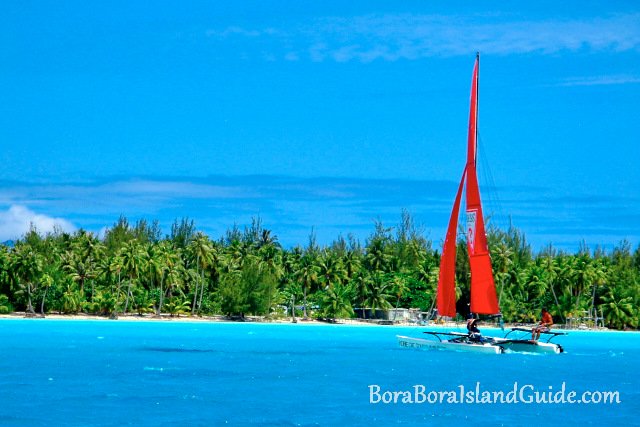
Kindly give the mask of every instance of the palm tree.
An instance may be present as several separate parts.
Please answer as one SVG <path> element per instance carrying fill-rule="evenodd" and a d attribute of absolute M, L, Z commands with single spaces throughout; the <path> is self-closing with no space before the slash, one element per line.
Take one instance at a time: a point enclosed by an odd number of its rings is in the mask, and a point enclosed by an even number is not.
<path fill-rule="evenodd" d="M 594 267 L 588 253 L 586 253 L 581 255 L 576 259 L 574 275 L 574 283 L 576 287 L 576 302 L 575 307 L 576 311 L 579 311 L 581 307 L 581 297 L 585 290 L 588 290 L 589 285 L 593 283 L 595 275 Z"/>
<path fill-rule="evenodd" d="M 326 317 L 335 321 L 336 318 L 342 318 L 351 317 L 353 314 L 353 309 L 350 302 L 349 292 L 347 287 L 338 284 L 327 289 L 323 301 L 323 312 Z"/>
<path fill-rule="evenodd" d="M 122 255 L 123 249 L 119 248 L 116 253 L 107 260 L 102 268 L 104 269 L 106 275 L 114 278 L 109 281 L 110 285 L 110 294 L 112 294 L 115 301 L 113 306 L 113 310 L 109 314 L 110 318 L 117 319 L 121 298 L 122 276 L 124 265 L 124 261 Z M 116 288 L 114 289 L 114 279 L 116 283 Z"/>
<path fill-rule="evenodd" d="M 166 276 L 165 283 L 167 287 L 167 295 L 170 300 L 174 295 L 174 293 L 183 294 L 182 290 L 187 272 L 184 267 L 182 263 L 177 263 L 172 265 L 168 265 Z"/>
<path fill-rule="evenodd" d="M 559 268 L 555 258 L 553 254 L 551 246 L 549 246 L 548 253 L 540 260 L 540 264 L 544 271 L 547 279 L 548 287 L 551 290 L 554 301 L 558 311 L 558 315 L 561 316 L 563 323 L 565 320 L 560 305 L 556 290 L 556 284 L 558 280 L 558 276 Z"/>
<path fill-rule="evenodd" d="M 506 280 L 510 277 L 509 273 L 513 265 L 513 261 L 512 257 L 513 253 L 511 249 L 504 243 L 500 243 L 492 248 L 492 261 L 494 273 L 500 284 L 500 290 L 498 300 L 499 306 L 502 297 Z"/>
<path fill-rule="evenodd" d="M 74 282 L 78 283 L 79 288 L 81 294 L 84 294 L 84 285 L 86 281 L 91 277 L 91 272 L 90 272 L 86 263 L 82 258 L 82 257 L 74 252 L 68 251 L 64 256 L 64 269 L 68 272 L 69 276 Z"/>
<path fill-rule="evenodd" d="M 99 290 L 96 294 L 92 302 L 85 303 L 85 306 L 89 312 L 98 314 L 103 315 L 110 315 L 115 312 L 116 308 L 117 300 L 117 296 L 108 291 L 104 290 Z"/>
<path fill-rule="evenodd" d="M 592 278 L 593 282 L 592 285 L 593 289 L 591 301 L 591 306 L 589 310 L 590 314 L 594 320 L 594 326 L 597 326 L 597 322 L 596 299 L 598 289 L 605 285 L 607 281 L 608 276 L 607 271 L 607 266 L 604 258 L 594 260 L 593 266 L 593 274 Z"/>
<path fill-rule="evenodd" d="M 332 255 L 329 251 L 325 251 L 322 257 L 320 258 L 318 266 L 318 275 L 320 283 L 324 285 L 325 289 L 336 284 L 342 284 L 346 277 L 346 271 L 340 262 L 340 260 Z"/>
<path fill-rule="evenodd" d="M 633 314 L 634 308 L 632 302 L 632 297 L 628 296 L 623 296 L 618 287 L 609 289 L 608 293 L 603 297 L 604 304 L 602 306 L 604 317 L 610 327 L 621 329 L 628 325 L 637 326 L 632 324 L 633 322 Z"/>
<path fill-rule="evenodd" d="M 155 311 L 155 304 L 152 296 L 150 292 L 146 289 L 140 287 L 134 288 L 133 297 L 133 305 L 137 312 L 140 317 L 146 313 L 151 313 Z"/>
<path fill-rule="evenodd" d="M 72 313 L 73 314 L 78 313 L 82 306 L 82 297 L 80 291 L 75 289 L 75 284 L 69 283 L 66 290 L 62 296 L 62 311 L 66 314 Z"/>
<path fill-rule="evenodd" d="M 385 310 L 393 307 L 389 301 L 392 297 L 389 292 L 391 292 L 391 284 L 383 279 L 385 278 L 380 274 L 376 274 L 371 281 L 368 282 L 367 297 L 365 303 L 371 310 L 374 315 L 377 309 Z"/>
<path fill-rule="evenodd" d="M 278 242 L 278 237 L 272 234 L 272 231 L 267 229 L 262 229 L 258 243 L 258 247 L 261 248 L 264 246 L 271 245 L 273 246 L 280 247 L 280 245 Z"/>
<path fill-rule="evenodd" d="M 298 270 L 294 274 L 294 276 L 301 285 L 303 292 L 303 316 L 304 320 L 307 320 L 307 294 L 318 282 L 318 275 L 319 269 L 313 261 L 312 257 L 308 253 L 301 258 Z"/>
<path fill-rule="evenodd" d="M 347 250 L 342 260 L 342 264 L 344 268 L 346 275 L 346 279 L 349 280 L 360 270 L 361 266 L 361 254 L 358 250 L 353 249 Z"/>
<path fill-rule="evenodd" d="M 11 312 L 13 308 L 9 299 L 6 295 L 2 294 L 0 294 L 0 314 L 7 314 Z"/>
<path fill-rule="evenodd" d="M 126 243 L 123 248 L 121 255 L 122 259 L 122 268 L 128 275 L 128 284 L 125 302 L 124 313 L 127 313 L 130 298 L 132 295 L 132 287 L 139 277 L 141 272 L 144 270 L 146 262 L 146 253 L 144 249 L 137 240 L 134 239 Z"/>
<path fill-rule="evenodd" d="M 417 281 L 416 285 L 423 290 L 422 295 L 413 295 L 419 300 L 422 296 L 428 303 L 419 304 L 425 311 L 428 307 L 428 313 L 432 313 L 436 302 L 437 287 L 439 276 L 439 268 L 437 265 L 437 259 L 432 256 L 425 258 L 412 273 L 412 277 Z M 411 292 L 414 289 L 410 289 Z"/>
<path fill-rule="evenodd" d="M 234 240 L 228 247 L 227 245 L 225 252 L 227 269 L 239 268 L 242 264 L 244 259 L 247 255 L 247 249 L 239 240 Z"/>
<path fill-rule="evenodd" d="M 182 314 L 189 314 L 189 301 L 187 300 L 182 301 L 178 296 L 169 298 L 169 302 L 167 304 L 167 310 L 170 314 L 171 317 L 175 316 L 179 317 L 181 313 Z"/>
<path fill-rule="evenodd" d="M 574 294 L 573 289 L 575 272 L 574 268 L 575 262 L 575 257 L 561 254 L 554 258 L 556 281 L 561 291 L 558 297 L 558 303 L 561 308 L 561 312 L 560 315 L 565 318 L 572 316 L 574 309 Z"/>
<path fill-rule="evenodd" d="M 162 312 L 162 309 L 165 292 L 164 285 L 168 271 L 172 270 L 175 266 L 177 264 L 181 261 L 178 254 L 172 246 L 170 241 L 165 240 L 153 246 L 153 248 L 149 262 L 151 273 L 157 280 L 159 284 L 159 300 L 156 312 L 156 315 L 160 316 Z"/>
<path fill-rule="evenodd" d="M 11 257 L 7 246 L 0 245 L 0 292 L 5 292 L 9 291 L 9 290 L 13 276 L 12 261 L 12 257 Z"/>
<path fill-rule="evenodd" d="M 408 213 L 403 213 L 403 221 L 398 232 L 398 237 L 394 246 L 396 247 L 395 254 L 397 270 L 409 272 L 417 269 L 422 262 L 427 258 L 427 243 L 424 238 L 418 235 L 413 225 L 413 221 Z"/>
<path fill-rule="evenodd" d="M 41 283 L 44 288 L 44 290 L 41 302 L 40 309 L 40 313 L 43 318 L 44 316 L 44 306 L 47 293 L 47 290 L 51 287 L 54 282 L 53 278 L 48 274 L 46 273 L 42 275 L 41 279 Z"/>
<path fill-rule="evenodd" d="M 397 296 L 395 307 L 394 316 L 393 320 L 395 320 L 397 313 L 399 302 L 402 297 L 409 291 L 408 283 L 408 279 L 406 276 L 399 274 L 394 274 L 391 283 L 393 288 L 393 292 Z"/>
<path fill-rule="evenodd" d="M 260 248 L 258 252 L 259 259 L 258 263 L 258 267 L 261 273 L 265 275 L 263 282 L 267 285 L 268 298 L 267 313 L 270 314 L 272 305 L 274 286 L 280 279 L 283 273 L 281 252 L 280 248 L 273 243 L 265 243 Z M 264 240 L 267 241 L 266 237 Z"/>
<path fill-rule="evenodd" d="M 73 251 L 82 259 L 88 273 L 87 279 L 91 280 L 91 298 L 93 298 L 94 288 L 94 284 L 96 261 L 98 259 L 102 256 L 106 248 L 92 233 L 88 233 L 84 230 L 80 230 L 77 237 L 74 240 L 72 244 Z M 84 294 L 84 287 L 82 287 L 80 291 Z"/>
<path fill-rule="evenodd" d="M 15 247 L 13 251 L 13 262 L 12 267 L 16 274 L 18 281 L 19 290 L 15 293 L 20 294 L 26 294 L 27 298 L 27 304 L 26 311 L 28 315 L 34 315 L 35 311 L 32 304 L 32 296 L 36 291 L 42 267 L 42 257 L 28 244 L 20 244 Z"/>
<path fill-rule="evenodd" d="M 370 277 L 365 270 L 358 273 L 352 280 L 352 284 L 354 288 L 355 292 L 355 298 L 359 301 L 361 309 L 361 314 L 363 319 L 366 318 L 366 313 L 365 308 L 366 304 L 366 300 L 370 283 Z"/>
<path fill-rule="evenodd" d="M 288 283 L 284 290 L 283 295 L 285 301 L 290 303 L 291 309 L 292 322 L 296 324 L 295 310 L 295 306 L 296 298 L 302 291 L 300 284 L 294 281 Z"/>
<path fill-rule="evenodd" d="M 207 236 L 200 232 L 198 232 L 189 244 L 188 249 L 191 256 L 195 258 L 196 271 L 198 275 L 198 280 L 196 283 L 193 298 L 193 303 L 191 309 L 191 314 L 193 315 L 197 308 L 199 310 L 202 303 L 202 296 L 204 293 L 204 270 L 211 264 L 213 256 L 213 249 L 210 241 Z M 198 282 L 200 282 L 200 298 L 198 301 L 198 295 L 199 289 Z"/>
<path fill-rule="evenodd" d="M 387 267 L 391 260 L 391 256 L 386 251 L 386 240 L 377 237 L 372 239 L 366 249 L 365 259 L 369 268 L 372 273 L 386 271 Z"/>

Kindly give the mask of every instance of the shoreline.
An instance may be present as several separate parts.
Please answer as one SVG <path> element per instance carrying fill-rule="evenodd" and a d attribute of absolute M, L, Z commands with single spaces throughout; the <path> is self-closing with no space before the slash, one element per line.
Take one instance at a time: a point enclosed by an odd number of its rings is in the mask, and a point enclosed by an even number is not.
<path fill-rule="evenodd" d="M 106 316 L 81 313 L 75 314 L 48 314 L 42 317 L 38 314 L 34 316 L 28 316 L 23 312 L 15 312 L 6 314 L 0 314 L 0 320 L 6 319 L 43 320 L 55 320 L 106 321 L 112 322 L 116 320 L 139 322 L 167 322 L 190 323 L 231 323 L 240 324 L 244 323 L 259 324 L 291 324 L 308 326 L 319 325 L 375 326 L 386 327 L 419 327 L 437 329 L 452 329 L 457 328 L 464 329 L 465 325 L 461 322 L 430 323 L 424 325 L 413 322 L 389 321 L 370 319 L 338 319 L 334 322 L 320 320 L 312 318 L 305 320 L 297 317 L 295 322 L 290 318 L 267 319 L 261 316 L 247 316 L 243 321 L 233 320 L 223 315 L 207 316 L 194 316 L 186 315 L 178 316 L 147 314 L 142 315 L 134 314 L 119 315 L 117 319 L 112 319 Z M 631 330 L 617 330 L 605 328 L 566 328 L 562 324 L 553 329 L 569 331 L 612 332 L 638 332 Z M 512 324 L 504 323 L 504 329 L 510 329 L 514 327 L 530 328 L 535 325 Z M 483 329 L 501 329 L 494 325 L 486 324 Z"/>
<path fill-rule="evenodd" d="M 159 322 L 196 323 L 274 324 L 317 325 L 338 325 L 361 326 L 426 326 L 411 322 L 379 323 L 374 319 L 337 319 L 333 321 L 328 321 L 311 318 L 304 320 L 298 316 L 294 323 L 291 318 L 274 318 L 268 319 L 262 316 L 247 316 L 242 320 L 231 319 L 224 315 L 204 316 L 190 315 L 172 316 L 165 314 L 158 316 L 154 314 L 120 314 L 117 319 L 112 319 L 106 316 L 82 313 L 74 314 L 47 314 L 43 317 L 39 314 L 28 316 L 23 312 L 15 312 L 6 314 L 0 314 L 0 320 L 6 319 L 43 320 L 76 320 L 99 321 L 110 321 Z M 448 328 L 463 326 L 452 321 L 445 324 L 430 324 L 429 327 Z"/>

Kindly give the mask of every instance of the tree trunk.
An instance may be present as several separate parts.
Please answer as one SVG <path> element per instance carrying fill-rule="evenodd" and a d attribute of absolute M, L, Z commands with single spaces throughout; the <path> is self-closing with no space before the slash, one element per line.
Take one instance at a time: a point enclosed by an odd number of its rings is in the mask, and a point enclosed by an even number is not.
<path fill-rule="evenodd" d="M 202 270 L 201 273 L 201 287 L 200 296 L 198 304 L 198 313 L 200 313 L 203 299 L 205 285 L 204 276 L 204 270 Z"/>
<path fill-rule="evenodd" d="M 44 317 L 44 305 L 46 297 L 47 289 L 48 291 L 48 285 L 45 289 L 42 299 L 41 303 L 40 312 L 41 316 Z"/>
<path fill-rule="evenodd" d="M 429 321 L 431 320 L 434 310 L 435 304 L 436 306 L 437 294 L 437 290 L 436 288 L 436 292 L 434 295 L 431 306 L 428 313 L 427 314 L 427 319 L 425 320 Z M 420 316 L 421 318 L 421 315 Z"/>
<path fill-rule="evenodd" d="M 580 301 L 582 293 L 582 289 L 581 289 L 578 294 L 576 299 L 576 303 L 575 308 L 576 314 L 579 311 Z"/>
<path fill-rule="evenodd" d="M 504 279 L 502 276 L 500 279 L 500 291 L 498 299 L 498 307 L 500 307 L 501 299 L 503 294 L 504 284 Z"/>
<path fill-rule="evenodd" d="M 121 287 L 121 273 L 122 272 L 118 271 L 118 285 L 116 291 L 116 298 L 115 311 L 116 319 L 118 314 L 118 309 L 119 295 Z"/>
<path fill-rule="evenodd" d="M 268 293 L 268 301 L 267 314 L 267 318 L 270 318 L 271 311 L 272 293 L 272 284 L 269 284 Z"/>
<path fill-rule="evenodd" d="M 126 297 L 124 310 L 122 314 L 126 314 L 128 309 L 129 298 L 131 293 L 131 280 L 129 280 L 128 284 Z"/>
<path fill-rule="evenodd" d="M 160 286 L 160 293 L 159 306 L 157 311 L 157 315 L 160 316 L 161 316 L 163 301 L 163 277 L 161 277 Z"/>
<path fill-rule="evenodd" d="M 193 315 L 195 311 L 196 307 L 198 292 L 199 285 L 196 281 L 195 289 L 192 306 L 191 315 Z M 198 254 L 197 259 L 196 265 L 197 269 L 198 277 L 200 277 L 199 272 L 199 256 Z"/>
<path fill-rule="evenodd" d="M 308 319 L 307 314 L 307 291 L 306 286 L 303 286 L 303 297 L 304 301 L 303 310 L 303 316 L 304 320 L 306 320 Z"/>
<path fill-rule="evenodd" d="M 555 291 L 553 281 L 552 283 L 551 281 L 550 286 L 554 300 L 558 308 L 560 311 L 560 305 Z M 560 317 L 563 321 L 563 323 L 566 323 L 566 319 L 563 314 L 559 311 L 559 313 L 558 313 Z"/>
<path fill-rule="evenodd" d="M 597 312 L 595 308 L 595 299 L 597 286 L 598 285 L 594 284 L 593 289 L 592 299 L 592 303 L 590 311 L 590 315 L 593 316 L 594 322 L 594 327 L 597 327 Z"/>
<path fill-rule="evenodd" d="M 297 321 L 295 315 L 295 295 L 293 295 L 292 298 L 292 303 L 291 307 L 292 313 L 292 323 L 297 323 Z"/>
<path fill-rule="evenodd" d="M 27 312 L 32 315 L 36 314 L 32 305 L 31 292 L 31 286 L 29 283 L 27 286 L 28 299 Z"/>

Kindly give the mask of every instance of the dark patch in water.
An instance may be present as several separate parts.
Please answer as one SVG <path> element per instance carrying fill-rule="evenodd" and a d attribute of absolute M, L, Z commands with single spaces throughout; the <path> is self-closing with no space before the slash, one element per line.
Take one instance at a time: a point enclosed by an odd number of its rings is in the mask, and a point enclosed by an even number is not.
<path fill-rule="evenodd" d="M 244 349 L 240 351 L 234 351 L 234 349 L 226 349 L 222 350 L 216 349 L 203 349 L 191 348 L 169 347 L 144 347 L 140 350 L 145 351 L 167 353 L 224 353 L 233 354 L 237 352 L 247 355 L 258 355 L 262 356 L 275 355 L 275 356 L 282 355 L 317 355 L 327 353 L 328 351 L 321 349 L 270 350 L 258 349 L 253 350 L 249 349 Z M 349 349 L 352 347 L 336 347 L 331 349 L 334 351 L 341 348 L 344 349 Z"/>
<path fill-rule="evenodd" d="M 216 352 L 216 350 L 208 349 L 201 349 L 185 348 L 163 347 L 146 347 L 142 349 L 145 351 L 159 352 L 168 353 L 211 353 Z"/>

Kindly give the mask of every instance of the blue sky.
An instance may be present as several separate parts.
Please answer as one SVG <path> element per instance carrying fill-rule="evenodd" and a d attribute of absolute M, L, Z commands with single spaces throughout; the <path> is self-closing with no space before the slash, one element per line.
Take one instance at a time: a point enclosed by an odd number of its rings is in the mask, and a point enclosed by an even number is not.
<path fill-rule="evenodd" d="M 504 228 L 510 221 L 524 231 L 536 250 L 549 243 L 573 251 L 581 241 L 610 248 L 626 237 L 635 247 L 640 241 L 640 180 L 637 105 L 640 92 L 640 10 L 636 2 L 485 2 L 258 1 L 222 2 L 39 2 L 5 1 L 0 16 L 0 145 L 0 240 L 19 237 L 31 221 L 45 232 L 56 223 L 69 231 L 80 227 L 99 232 L 123 214 L 132 219 L 159 219 L 166 232 L 174 218 L 190 217 L 215 239 L 236 222 L 241 227 L 258 215 L 286 246 L 305 243 L 313 226 L 321 244 L 351 232 L 364 241 L 377 218 L 392 227 L 407 208 L 436 246 L 440 246 L 464 161 L 470 80 L 476 50 L 481 52 L 479 178 L 486 211 L 494 223 Z"/>

